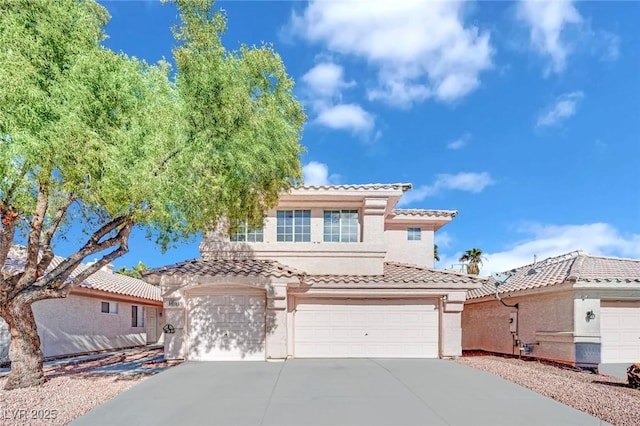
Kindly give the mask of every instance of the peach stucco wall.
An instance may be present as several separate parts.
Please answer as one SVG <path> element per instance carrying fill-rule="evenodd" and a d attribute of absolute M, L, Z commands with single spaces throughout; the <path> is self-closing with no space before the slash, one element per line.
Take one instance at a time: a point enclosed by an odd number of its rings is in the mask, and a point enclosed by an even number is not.
<path fill-rule="evenodd" d="M 33 306 L 34 315 L 37 323 L 43 355 L 47 357 L 107 349 L 135 346 L 146 344 L 146 334 L 145 327 L 131 327 L 131 303 L 118 301 L 118 314 L 107 314 L 101 312 L 101 302 L 110 300 L 98 298 L 79 296 L 73 294 L 64 299 L 53 299 L 36 302 Z M 6 323 L 0 318 L 0 362 L 8 361 L 9 336 Z"/>
<path fill-rule="evenodd" d="M 433 252 L 434 242 L 434 231 L 425 227 L 410 225 L 406 225 L 398 227 L 387 228 L 384 234 L 387 252 L 386 253 L 385 261 L 411 264 L 423 267 L 433 268 L 434 262 Z M 408 240 L 408 227 L 414 227 L 421 228 L 421 240 Z"/>
<path fill-rule="evenodd" d="M 574 310 L 574 298 L 572 292 L 551 293 L 505 298 L 506 303 L 512 305 L 519 302 L 519 309 L 506 307 L 496 300 L 477 302 L 472 300 L 467 302 L 462 313 L 462 350 L 481 350 L 509 354 L 520 354 L 519 348 L 526 344 L 531 345 L 531 356 L 572 363 L 575 359 Z M 517 313 L 517 334 L 510 332 L 510 313 Z M 518 339 L 521 345 L 514 345 L 514 339 Z"/>

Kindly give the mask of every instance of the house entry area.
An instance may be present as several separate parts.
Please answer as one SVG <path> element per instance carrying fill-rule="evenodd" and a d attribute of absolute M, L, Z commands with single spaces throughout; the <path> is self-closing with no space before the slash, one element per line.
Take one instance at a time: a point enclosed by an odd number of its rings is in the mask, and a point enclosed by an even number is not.
<path fill-rule="evenodd" d="M 400 299 L 396 298 L 382 299 L 360 298 L 297 298 L 293 318 L 294 358 L 439 358 L 439 316 L 437 300 L 431 299 Z"/>
<path fill-rule="evenodd" d="M 264 290 L 245 288 L 202 290 L 190 293 L 187 300 L 187 359 L 191 361 L 233 361 L 237 360 L 258 361 L 265 361 L 265 294 Z"/>

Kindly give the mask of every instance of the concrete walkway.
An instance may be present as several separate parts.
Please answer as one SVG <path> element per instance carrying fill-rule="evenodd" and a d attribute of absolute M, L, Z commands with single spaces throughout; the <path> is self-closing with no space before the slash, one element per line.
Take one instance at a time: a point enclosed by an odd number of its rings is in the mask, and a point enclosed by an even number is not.
<path fill-rule="evenodd" d="M 155 374 L 168 368 L 167 366 L 155 367 L 145 365 L 154 362 L 160 362 L 164 360 L 164 354 L 140 358 L 130 362 L 120 362 L 90 369 L 86 372 L 92 373 L 115 374 L 133 375 L 140 374 Z M 148 345 L 139 347 L 100 352 L 88 354 L 63 357 L 48 360 L 43 363 L 44 367 L 54 367 L 72 364 L 78 364 L 102 359 L 117 355 L 134 355 L 141 352 L 157 349 L 162 349 L 163 345 Z M 10 372 L 10 368 L 0 368 L 0 377 L 6 375 Z"/>
<path fill-rule="evenodd" d="M 627 368 L 633 363 L 620 363 L 616 364 L 600 364 L 598 370 L 600 374 L 604 374 L 609 376 L 616 377 L 622 379 L 626 381 L 627 379 Z"/>
<path fill-rule="evenodd" d="M 170 369 L 148 379 L 74 421 L 72 425 L 228 425 L 514 425 L 594 425 L 605 424 L 598 419 L 485 372 L 445 360 L 352 359 L 318 360 L 296 360 L 279 363 L 253 362 L 215 362 L 203 363 L 189 362 Z"/>

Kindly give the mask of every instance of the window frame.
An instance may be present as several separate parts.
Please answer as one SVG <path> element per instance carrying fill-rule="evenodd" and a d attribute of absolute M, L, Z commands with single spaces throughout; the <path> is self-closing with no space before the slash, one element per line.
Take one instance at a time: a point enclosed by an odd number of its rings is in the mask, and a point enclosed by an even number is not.
<path fill-rule="evenodd" d="M 110 314 L 118 314 L 118 302 L 108 301 L 101 301 L 101 313 Z M 105 312 L 105 304 L 107 309 Z"/>
<path fill-rule="evenodd" d="M 132 305 L 131 316 L 131 326 L 135 328 L 141 328 L 145 327 L 144 314 L 144 307 L 140 305 Z"/>
<path fill-rule="evenodd" d="M 264 226 L 260 228 L 250 228 L 246 221 L 241 221 L 238 225 L 239 230 L 229 235 L 229 237 L 231 242 L 264 242 Z M 240 237 L 245 239 L 238 238 Z"/>
<path fill-rule="evenodd" d="M 360 241 L 360 220 L 359 211 L 356 209 L 327 209 L 323 211 L 323 242 L 352 243 Z M 331 217 L 327 215 L 338 215 L 337 223 L 334 224 Z M 355 224 L 349 222 L 347 221 L 355 217 Z M 333 232 L 337 230 L 337 234 Z"/>
<path fill-rule="evenodd" d="M 408 227 L 407 230 L 407 240 L 410 241 L 421 241 L 422 239 L 422 229 L 419 227 Z"/>
<path fill-rule="evenodd" d="M 289 209 L 285 210 L 278 210 L 276 213 L 276 242 L 311 242 L 311 210 L 293 209 Z M 286 217 L 289 213 L 291 217 Z"/>

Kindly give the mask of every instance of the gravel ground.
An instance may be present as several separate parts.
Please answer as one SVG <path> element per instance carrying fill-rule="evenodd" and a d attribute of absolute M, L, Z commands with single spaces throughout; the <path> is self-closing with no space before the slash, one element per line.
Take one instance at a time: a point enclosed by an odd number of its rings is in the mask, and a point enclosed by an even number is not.
<path fill-rule="evenodd" d="M 157 371 L 157 367 L 168 367 L 167 363 L 157 362 L 144 363 L 144 360 L 156 357 L 162 354 L 162 349 L 118 353 L 91 361 L 51 366 L 45 366 L 45 384 L 39 387 L 7 391 L 3 389 L 7 377 L 0 377 L 0 425 L 64 425 L 133 386 L 144 380 Z M 150 374 L 140 373 L 128 374 L 118 373 L 112 374 L 95 372 L 95 370 L 108 371 L 109 367 L 124 363 L 135 363 L 143 361 L 142 367 L 149 367 Z"/>
<path fill-rule="evenodd" d="M 460 357 L 456 362 L 475 368 L 489 372 L 589 414 L 614 425 L 623 426 L 640 426 L 640 390 L 630 388 L 626 382 L 620 378 L 580 371 L 568 366 L 531 360 L 496 356 L 483 354 L 477 354 Z"/>

